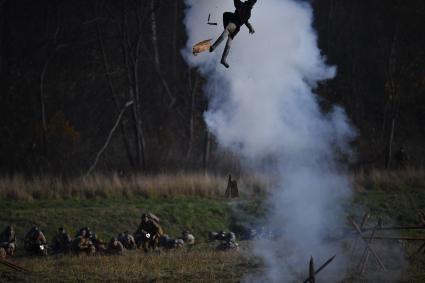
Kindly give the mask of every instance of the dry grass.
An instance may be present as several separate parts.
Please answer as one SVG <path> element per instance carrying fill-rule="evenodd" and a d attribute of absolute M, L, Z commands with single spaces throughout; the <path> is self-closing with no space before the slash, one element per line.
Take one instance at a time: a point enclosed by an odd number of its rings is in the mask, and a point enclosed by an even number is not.
<path fill-rule="evenodd" d="M 0 179 L 0 200 L 23 200 L 27 201 L 34 200 L 71 199 L 90 199 L 95 198 L 143 196 L 150 197 L 178 196 L 180 195 L 189 196 L 212 197 L 218 197 L 223 195 L 227 184 L 227 177 L 222 176 L 198 174 L 184 174 L 168 175 L 164 174 L 154 175 L 138 175 L 130 177 L 121 177 L 116 174 L 106 175 L 96 175 L 85 178 L 77 178 L 70 180 L 66 180 L 56 177 L 44 176 L 28 179 L 18 175 L 11 177 L 4 177 Z M 238 179 L 241 193 L 247 195 L 261 195 L 268 184 L 264 177 L 249 176 Z"/>
<path fill-rule="evenodd" d="M 408 168 L 403 170 L 377 170 L 379 169 L 368 171 L 369 172 L 363 171 L 357 172 L 353 177 L 353 183 L 356 191 L 361 191 L 368 188 L 372 188 L 378 186 L 382 188 L 386 188 L 391 189 L 395 187 L 401 187 L 405 186 L 410 187 L 425 187 L 425 169 L 421 168 L 421 169 Z"/>
<path fill-rule="evenodd" d="M 193 173 L 189 174 L 179 174 L 137 175 L 129 177 L 122 177 L 117 174 L 103 175 L 98 174 L 85 178 L 76 178 L 69 180 L 48 176 L 43 176 L 32 178 L 25 178 L 19 175 L 0 178 L 0 200 L 20 200 L 29 201 L 33 200 L 72 199 L 91 199 L 96 198 L 141 196 L 150 197 L 183 196 L 218 197 L 223 196 L 227 183 L 227 176 L 209 175 Z M 360 191 L 377 186 L 391 188 L 403 186 L 416 187 L 425 185 L 425 169 L 408 169 L 404 170 L 392 171 L 383 170 L 361 171 L 352 175 L 355 191 Z M 242 196 L 258 196 L 265 195 L 268 189 L 273 186 L 273 178 L 263 175 L 246 175 L 238 178 L 239 188 Z"/>
<path fill-rule="evenodd" d="M 243 274 L 247 272 L 248 264 L 242 255 L 236 252 L 216 252 L 210 247 L 203 247 L 202 250 L 189 251 L 185 249 L 157 254 L 144 254 L 141 250 L 128 252 L 126 256 L 97 256 L 93 257 L 83 256 L 78 257 L 66 256 L 56 258 L 52 257 L 47 259 L 27 258 L 16 259 L 15 262 L 31 270 L 32 274 L 14 274 L 15 278 L 7 278 L 12 281 L 35 282 L 59 282 L 91 282 L 95 281 L 110 282 L 239 282 Z"/>

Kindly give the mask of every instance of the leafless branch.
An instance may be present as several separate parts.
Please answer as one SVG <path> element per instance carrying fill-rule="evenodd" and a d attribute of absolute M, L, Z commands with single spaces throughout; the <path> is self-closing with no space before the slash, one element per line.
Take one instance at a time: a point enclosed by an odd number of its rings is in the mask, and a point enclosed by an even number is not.
<path fill-rule="evenodd" d="M 93 171 L 95 168 L 97 164 L 99 159 L 108 146 L 113 135 L 115 131 L 119 125 L 122 118 L 122 117 L 129 106 L 130 106 L 135 102 L 131 101 L 128 101 L 124 106 L 119 115 L 104 144 L 97 154 L 95 159 L 93 163 L 88 170 L 86 174 L 86 177 L 90 175 Z"/>

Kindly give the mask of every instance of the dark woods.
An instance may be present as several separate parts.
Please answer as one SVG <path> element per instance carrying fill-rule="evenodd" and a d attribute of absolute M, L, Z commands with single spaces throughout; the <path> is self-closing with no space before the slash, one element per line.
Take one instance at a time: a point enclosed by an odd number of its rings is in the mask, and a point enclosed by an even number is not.
<path fill-rule="evenodd" d="M 208 135 L 202 116 L 208 105 L 202 91 L 204 80 L 197 72 L 186 65 L 181 55 L 186 39 L 184 24 L 184 4 L 182 0 L 130 0 L 50 1 L 0 0 L 0 172 L 34 174 L 46 173 L 66 175 L 85 173 L 95 164 L 96 170 L 129 172 L 136 171 L 144 172 L 229 169 L 238 165 L 231 156 L 219 152 L 212 136 Z M 325 110 L 332 103 L 338 103 L 345 107 L 360 133 L 360 137 L 354 146 L 360 152 L 357 161 L 358 166 L 392 167 L 391 160 L 400 146 L 405 147 L 412 165 L 421 165 L 425 154 L 422 145 L 425 134 L 425 35 L 424 31 L 425 5 L 422 0 L 400 1 L 328 1 L 314 0 L 315 25 L 319 33 L 319 44 L 330 63 L 338 66 L 338 78 L 319 86 L 318 93 Z"/>
<path fill-rule="evenodd" d="M 348 1 L 330 0 L 326 1 L 314 0 L 313 5 L 315 9 L 315 25 L 319 35 L 319 45 L 328 59 L 329 63 L 337 65 L 338 73 L 337 78 L 320 87 L 319 93 L 328 102 L 340 104 L 347 110 L 349 117 L 359 132 L 359 138 L 354 145 L 358 154 L 355 166 L 359 168 L 370 167 L 378 167 L 393 168 L 407 166 L 423 166 L 425 155 L 424 139 L 425 132 L 425 0 L 396 0 Z M 404 152 L 403 158 L 408 162 L 400 162 L 400 152 Z"/>
<path fill-rule="evenodd" d="M 1 171 L 6 172 L 18 171 L 44 173 L 83 172 L 89 168 L 98 152 L 105 142 L 126 103 L 132 101 L 132 105 L 125 112 L 98 164 L 98 168 L 105 170 L 133 170 L 152 171 L 198 167 L 203 164 L 206 132 L 202 117 L 206 102 L 201 93 L 202 82 L 198 74 L 184 63 L 180 53 L 186 41 L 183 23 L 184 5 L 182 1 L 3 1 L 1 8 L 1 72 L 2 76 L 1 93 Z"/>

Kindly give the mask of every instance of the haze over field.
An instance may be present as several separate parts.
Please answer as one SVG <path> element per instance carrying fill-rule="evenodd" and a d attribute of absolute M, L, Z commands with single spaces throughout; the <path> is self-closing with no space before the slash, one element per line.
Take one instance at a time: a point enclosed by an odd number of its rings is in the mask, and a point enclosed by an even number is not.
<path fill-rule="evenodd" d="M 251 22 L 256 32 L 252 37 L 244 26 L 235 39 L 228 60 L 231 69 L 225 69 L 219 62 L 224 43 L 214 54 L 205 53 L 195 57 L 191 54 L 191 45 L 207 38 L 217 38 L 222 31 L 221 13 L 234 10 L 232 1 L 206 1 L 186 0 L 187 8 L 185 23 L 189 37 L 184 54 L 188 63 L 199 68 L 208 81 L 205 91 L 209 99 L 209 108 L 204 117 L 209 129 L 215 136 L 221 146 L 240 155 L 251 168 L 254 163 L 261 171 L 265 166 L 279 175 L 280 182 L 270 199 L 273 208 L 269 216 L 270 227 L 280 228 L 285 236 L 281 242 L 256 245 L 254 252 L 267 263 L 268 271 L 262 278 L 250 278 L 246 280 L 294 280 L 294 273 L 303 272 L 311 255 L 322 262 L 334 254 L 338 254 L 338 262 L 343 265 L 344 260 L 339 252 L 339 247 L 330 245 L 325 239 L 330 231 L 334 231 L 342 225 L 341 205 L 350 195 L 349 183 L 344 173 L 344 166 L 338 162 L 338 154 L 350 154 L 349 142 L 356 136 L 342 108 L 336 106 L 328 113 L 322 113 L 313 90 L 318 82 L 333 78 L 336 72 L 336 67 L 327 66 L 317 46 L 317 37 L 312 25 L 312 10 L 308 3 L 289 0 L 279 0 L 259 1 L 254 8 Z M 205 25 L 208 14 L 212 14 L 212 21 L 219 21 L 219 27 Z"/>

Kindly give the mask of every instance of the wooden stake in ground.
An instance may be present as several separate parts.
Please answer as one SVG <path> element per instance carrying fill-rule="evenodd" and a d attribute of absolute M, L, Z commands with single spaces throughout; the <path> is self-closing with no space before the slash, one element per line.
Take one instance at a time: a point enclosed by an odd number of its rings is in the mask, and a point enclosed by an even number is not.
<path fill-rule="evenodd" d="M 309 265 L 309 283 L 315 283 L 315 275 L 314 264 L 314 260 L 312 256 L 311 257 Z"/>
<path fill-rule="evenodd" d="M 318 274 L 328 265 L 333 261 L 336 256 L 335 254 L 333 257 L 332 257 L 328 260 L 321 266 L 315 271 L 314 272 L 314 277 Z M 314 265 L 313 258 L 311 258 L 310 265 L 310 274 L 309 278 L 306 279 L 302 282 L 304 283 L 308 283 L 312 281 L 310 281 L 311 275 L 311 268 L 313 264 L 313 268 L 314 270 Z M 315 281 L 315 278 L 314 279 Z"/>

